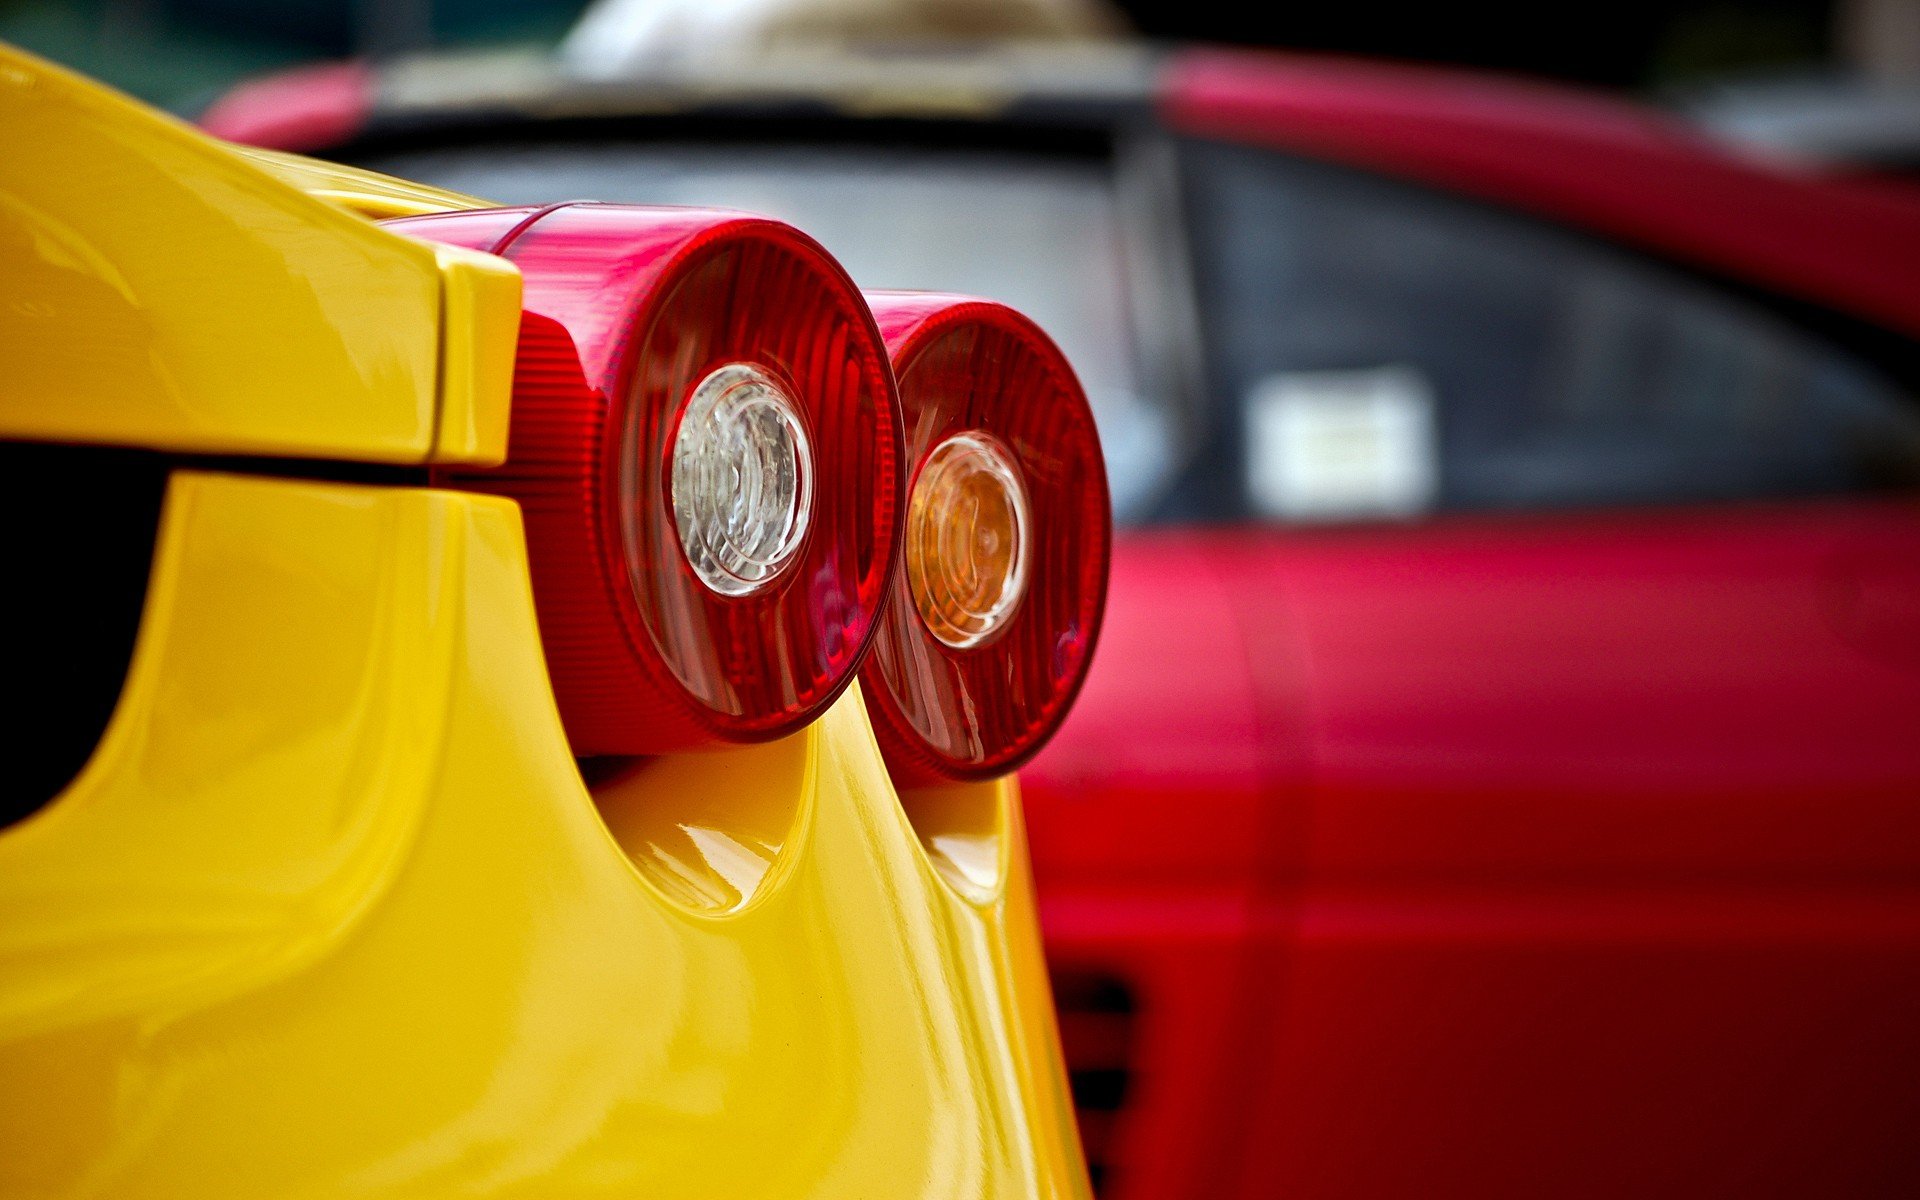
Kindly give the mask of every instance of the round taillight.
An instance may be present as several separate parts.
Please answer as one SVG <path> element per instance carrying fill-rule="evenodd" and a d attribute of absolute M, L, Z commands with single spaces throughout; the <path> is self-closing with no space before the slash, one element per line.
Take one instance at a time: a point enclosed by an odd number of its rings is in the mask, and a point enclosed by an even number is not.
<path fill-rule="evenodd" d="M 392 223 L 417 234 L 489 250 L 518 264 L 525 287 L 507 461 L 496 469 L 459 471 L 455 483 L 517 499 L 524 512 L 535 599 L 556 697 L 575 752 L 585 755 L 658 753 L 722 741 L 766 740 L 806 725 L 842 692 L 862 659 L 896 565 L 904 458 L 901 425 L 885 349 L 864 300 L 835 261 L 810 238 L 779 222 L 727 212 L 575 203 L 537 211 L 454 213 Z"/>
<path fill-rule="evenodd" d="M 1083 391 L 1062 353 L 1034 323 L 1004 305 L 964 297 L 884 292 L 867 295 L 892 357 L 905 423 L 909 484 L 901 562 L 870 660 L 862 669 L 863 688 L 892 775 L 901 786 L 992 777 L 1015 768 L 1036 752 L 1065 716 L 1090 664 L 1104 607 L 1111 529 L 1106 478 L 1093 417 Z"/>

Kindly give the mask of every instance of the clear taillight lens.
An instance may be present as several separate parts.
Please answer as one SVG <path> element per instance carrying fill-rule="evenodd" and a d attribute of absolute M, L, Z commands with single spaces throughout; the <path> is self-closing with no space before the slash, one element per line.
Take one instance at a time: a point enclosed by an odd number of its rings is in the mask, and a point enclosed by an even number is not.
<path fill-rule="evenodd" d="M 453 213 L 392 222 L 409 233 L 499 253 L 521 267 L 525 290 L 507 463 L 497 469 L 460 472 L 458 484 L 515 498 L 524 510 L 536 601 L 556 696 L 576 753 L 638 754 L 778 736 L 811 722 L 845 687 L 863 657 L 896 565 L 904 462 L 901 421 L 884 346 L 863 299 L 837 264 L 807 236 L 774 221 L 721 212 L 575 203 L 548 209 Z"/>
<path fill-rule="evenodd" d="M 674 521 L 682 553 L 703 583 L 719 594 L 741 596 L 771 584 L 796 558 L 812 516 L 813 457 L 800 406 L 791 389 L 758 365 L 730 362 L 713 371 L 693 389 L 681 410 L 673 442 L 669 483 Z M 636 505 L 631 493 L 622 500 L 630 510 Z M 629 488 L 641 482 L 630 476 Z"/>
<path fill-rule="evenodd" d="M 894 779 L 903 785 L 990 777 L 1011 770 L 1035 753 L 1064 717 L 1088 669 L 1104 607 L 1110 540 L 1110 515 L 1103 463 L 1090 407 L 1063 354 L 1034 324 L 1003 305 L 961 297 L 901 293 L 868 293 L 892 358 L 905 422 L 910 483 L 902 562 L 862 683 Z"/>

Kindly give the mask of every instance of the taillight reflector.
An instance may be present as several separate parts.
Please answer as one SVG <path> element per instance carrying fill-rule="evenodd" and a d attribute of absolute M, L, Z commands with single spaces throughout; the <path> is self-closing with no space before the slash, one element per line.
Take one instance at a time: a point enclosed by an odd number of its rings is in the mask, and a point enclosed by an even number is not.
<path fill-rule="evenodd" d="M 1036 752 L 1065 716 L 1090 663 L 1104 606 L 1111 528 L 1104 468 L 1091 409 L 1063 353 L 1030 320 L 1000 304 L 963 297 L 902 293 L 868 293 L 899 380 L 910 476 L 903 558 L 871 659 L 861 672 L 879 740 L 896 781 L 903 785 L 992 777 L 1013 769 Z"/>
<path fill-rule="evenodd" d="M 896 563 L 903 456 L 901 423 L 884 347 L 863 299 L 833 259 L 802 233 L 774 221 L 723 212 L 574 203 L 546 209 L 452 213 L 391 223 L 415 234 L 490 250 L 517 263 L 526 281 L 507 463 L 451 476 L 461 486 L 513 497 L 524 509 L 535 597 L 556 697 L 577 754 L 654 754 L 716 742 L 770 739 L 808 724 L 844 689 L 863 656 Z"/>

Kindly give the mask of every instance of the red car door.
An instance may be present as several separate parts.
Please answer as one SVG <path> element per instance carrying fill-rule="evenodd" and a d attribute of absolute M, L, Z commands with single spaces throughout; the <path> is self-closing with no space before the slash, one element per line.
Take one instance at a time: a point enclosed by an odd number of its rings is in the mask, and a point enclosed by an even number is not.
<path fill-rule="evenodd" d="M 1920 1100 L 1920 810 L 1920 662 L 1873 624 L 1904 605 L 1907 630 L 1920 625 L 1920 588 L 1888 568 L 1873 596 L 1865 579 L 1884 564 L 1920 562 L 1920 506 L 1840 501 L 1636 514 L 1439 521 L 1425 528 L 1247 536 L 1237 599 L 1245 626 L 1285 644 L 1257 646 L 1262 701 L 1299 729 L 1309 760 L 1255 920 L 1265 1018 L 1243 1061 L 1258 1094 L 1247 1110 L 1241 1195 L 1492 1195 L 1911 1194 L 1920 1181 L 1908 1123 Z"/>

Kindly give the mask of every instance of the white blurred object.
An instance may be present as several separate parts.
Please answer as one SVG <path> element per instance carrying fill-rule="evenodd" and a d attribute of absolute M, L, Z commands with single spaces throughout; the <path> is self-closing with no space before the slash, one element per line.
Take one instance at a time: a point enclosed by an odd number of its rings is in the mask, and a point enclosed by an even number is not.
<path fill-rule="evenodd" d="M 561 45 L 561 55 L 570 67 L 588 74 L 618 73 L 638 67 L 795 47 L 950 45 L 996 40 L 1033 41 L 1101 39 L 1122 33 L 1124 21 L 1101 0 L 596 0 Z"/>
<path fill-rule="evenodd" d="M 1248 493 L 1256 511 L 1263 516 L 1297 520 L 1334 520 L 1417 515 L 1431 508 L 1438 486 L 1438 454 L 1434 390 L 1424 374 L 1406 365 L 1365 369 L 1277 373 L 1260 380 L 1246 401 Z"/>
<path fill-rule="evenodd" d="M 1910 168 L 1920 161 L 1920 74 L 1887 78 L 1835 75 L 1743 79 L 1701 86 L 1676 96 L 1676 103 L 1686 116 L 1736 147 L 1766 160 L 1817 168 Z"/>
<path fill-rule="evenodd" d="M 1911 83 L 1920 72 L 1920 0 L 1840 0 L 1834 7 L 1835 38 L 1839 51 L 1852 66 L 1870 79 Z"/>

